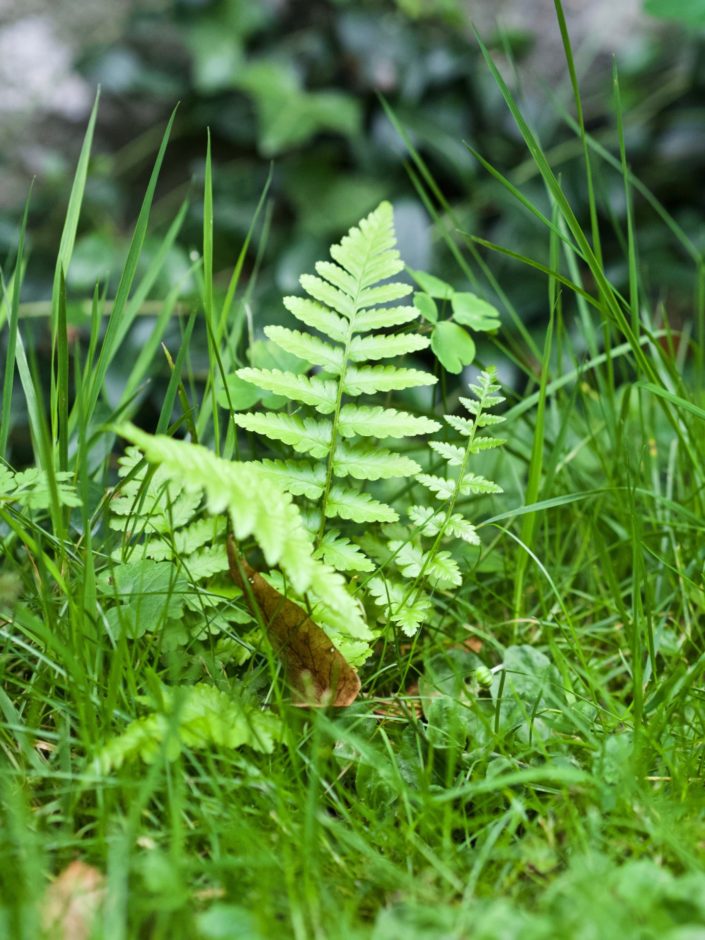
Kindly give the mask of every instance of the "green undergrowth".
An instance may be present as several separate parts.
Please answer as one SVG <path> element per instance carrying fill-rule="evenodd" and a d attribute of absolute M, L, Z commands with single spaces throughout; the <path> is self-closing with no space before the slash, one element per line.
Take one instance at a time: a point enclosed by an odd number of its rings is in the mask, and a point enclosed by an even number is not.
<path fill-rule="evenodd" d="M 132 425 L 178 295 L 152 296 L 163 253 L 140 265 L 165 138 L 117 289 L 109 304 L 99 285 L 77 343 L 66 284 L 89 166 L 93 120 L 79 162 L 58 254 L 50 323 L 52 374 L 42 376 L 24 329 L 20 296 L 27 258 L 24 229 L 2 277 L 3 390 L 0 463 L 0 936 L 38 938 L 47 924 L 46 886 L 76 858 L 99 872 L 106 890 L 91 936 L 98 938 L 522 938 L 695 938 L 705 933 L 703 632 L 704 496 L 703 292 L 693 298 L 692 325 L 670 323 L 666 300 L 648 287 L 630 210 L 636 196 L 624 143 L 616 75 L 614 162 L 605 162 L 582 122 L 577 86 L 573 130 L 584 155 L 589 218 L 582 221 L 491 57 L 486 62 L 546 187 L 542 204 L 532 202 L 490 162 L 484 166 L 545 233 L 545 256 L 525 259 L 466 234 L 410 140 L 409 176 L 459 265 L 455 285 L 404 267 L 395 247 L 392 210 L 385 202 L 331 249 L 332 256 L 302 278 L 302 296 L 284 301 L 296 329 L 251 308 L 240 278 L 249 248 L 223 276 L 213 270 L 211 151 L 206 162 L 203 243 L 192 272 L 201 289 L 181 323 L 181 342 L 167 351 L 171 379 L 151 434 Z M 228 534 L 273 588 L 306 608 L 361 675 L 362 693 L 347 709 L 295 707 L 263 622 L 228 572 Z M 545 278 L 547 328 L 538 349 L 482 260 L 488 250 L 504 252 L 508 265 L 532 264 Z M 145 301 L 162 310 L 131 372 L 117 383 L 111 368 Z M 601 231 L 610 224 L 623 244 L 630 290 L 618 292 L 601 260 Z M 16 467 L 12 429 L 19 408 L 32 427 L 33 467 Z M 703 276 L 703 257 L 659 206 L 677 251 Z M 191 361 L 189 339 L 199 318 L 209 335 L 209 362 Z M 604 177 L 626 193 L 623 217 L 605 212 Z"/>

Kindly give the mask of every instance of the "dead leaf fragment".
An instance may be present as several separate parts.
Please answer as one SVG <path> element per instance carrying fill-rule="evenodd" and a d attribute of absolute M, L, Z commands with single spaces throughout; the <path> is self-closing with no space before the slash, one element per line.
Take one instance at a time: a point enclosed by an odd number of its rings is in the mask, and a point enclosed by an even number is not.
<path fill-rule="evenodd" d="M 360 688 L 360 680 L 356 672 L 335 647 L 325 633 L 299 605 L 288 599 L 274 588 L 238 554 L 234 541 L 231 536 L 228 540 L 228 557 L 230 574 L 235 584 L 244 589 L 246 601 L 254 600 L 253 613 L 260 615 L 273 648 L 283 663 L 288 681 L 296 695 L 298 704 L 347 706 L 357 698 Z M 247 586 L 241 572 L 245 574 Z"/>
<path fill-rule="evenodd" d="M 91 935 L 95 919 L 105 897 L 105 876 L 97 869 L 77 859 L 68 865 L 51 883 L 46 889 L 41 905 L 41 916 L 43 929 L 47 937 L 53 940 L 87 940 Z"/>

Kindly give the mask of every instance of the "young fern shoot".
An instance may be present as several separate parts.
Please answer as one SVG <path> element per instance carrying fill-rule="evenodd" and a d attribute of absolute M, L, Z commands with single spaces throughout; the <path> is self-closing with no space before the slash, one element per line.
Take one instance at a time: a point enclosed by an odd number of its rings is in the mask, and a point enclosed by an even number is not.
<path fill-rule="evenodd" d="M 234 415 L 237 426 L 290 446 L 301 458 L 262 460 L 261 466 L 293 495 L 306 497 L 313 505 L 315 541 L 320 557 L 342 571 L 372 571 L 373 565 L 356 546 L 326 527 L 327 520 L 336 518 L 362 524 L 395 522 L 399 515 L 393 507 L 361 490 L 363 483 L 415 475 L 422 469 L 413 459 L 379 444 L 381 440 L 432 433 L 441 427 L 436 421 L 392 408 L 359 404 L 357 399 L 374 394 L 431 385 L 437 378 L 423 370 L 376 363 L 420 351 L 429 345 L 428 338 L 415 332 L 394 331 L 418 318 L 418 310 L 410 305 L 381 306 L 399 301 L 411 292 L 411 286 L 390 279 L 404 269 L 396 245 L 391 204 L 384 202 L 330 249 L 332 260 L 316 263 L 317 276 L 305 275 L 299 280 L 308 297 L 286 297 L 283 304 L 296 319 L 327 338 L 280 326 L 265 327 L 266 336 L 281 349 L 301 359 L 313 373 L 308 375 L 272 369 L 242 368 L 237 373 L 240 378 L 268 392 L 283 396 L 296 406 L 295 413 L 269 411 Z"/>
<path fill-rule="evenodd" d="M 467 469 L 471 457 L 481 452 L 504 445 L 505 440 L 480 433 L 480 429 L 501 423 L 505 419 L 489 411 L 503 402 L 493 370 L 486 370 L 470 388 L 475 398 L 460 397 L 460 402 L 471 417 L 444 415 L 446 423 L 466 439 L 463 445 L 432 440 L 430 447 L 446 462 L 449 472 L 447 476 L 420 473 L 415 479 L 433 496 L 434 506 L 414 505 L 407 511 L 415 531 L 408 539 L 393 539 L 387 544 L 393 564 L 410 584 L 383 577 L 372 578 L 370 590 L 391 621 L 397 624 L 408 636 L 415 633 L 430 611 L 431 600 L 426 590 L 451 589 L 462 584 L 462 575 L 457 562 L 448 550 L 440 549 L 444 542 L 459 540 L 472 545 L 480 544 L 475 526 L 457 511 L 459 501 L 462 497 L 503 492 L 499 485 Z M 423 539 L 434 539 L 427 551 L 423 546 Z"/>

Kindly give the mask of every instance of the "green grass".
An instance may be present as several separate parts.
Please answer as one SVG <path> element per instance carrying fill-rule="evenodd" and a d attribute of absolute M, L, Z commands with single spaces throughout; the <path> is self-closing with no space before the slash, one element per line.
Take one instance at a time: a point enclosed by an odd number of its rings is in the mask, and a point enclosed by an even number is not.
<path fill-rule="evenodd" d="M 88 166 L 92 119 L 69 204 L 51 303 L 52 369 L 47 396 L 25 334 L 19 290 L 27 261 L 20 236 L 17 257 L 4 273 L 3 324 L 5 346 L 1 454 L 10 459 L 12 409 L 24 398 L 37 465 L 46 472 L 46 509 L 33 510 L 0 497 L 0 747 L 0 936 L 39 937 L 42 901 L 48 882 L 77 857 L 106 875 L 107 896 L 94 937 L 407 938 L 697 937 L 705 931 L 704 646 L 705 393 L 697 366 L 704 352 L 687 332 L 675 330 L 645 285 L 631 213 L 622 230 L 629 294 L 618 292 L 601 259 L 598 223 L 604 213 L 597 177 L 621 178 L 629 204 L 645 197 L 631 179 L 619 117 L 613 157 L 590 139 L 578 108 L 577 138 L 585 157 L 590 217 L 584 231 L 545 154 L 488 54 L 487 60 L 546 186 L 548 208 L 516 201 L 546 227 L 545 259 L 515 259 L 543 270 L 551 325 L 533 353 L 517 331 L 499 332 L 494 359 L 506 355 L 522 374 L 507 414 L 508 447 L 489 464 L 506 495 L 478 505 L 484 545 L 460 590 L 439 597 L 439 615 L 412 645 L 392 636 L 363 669 L 363 697 L 346 711 L 306 710 L 288 705 L 274 659 L 260 652 L 242 670 L 226 670 L 209 644 L 170 648 L 155 629 L 137 642 L 108 632 L 102 580 L 121 535 L 108 527 L 105 486 L 114 483 L 114 424 L 134 415 L 154 362 L 145 354 L 132 364 L 118 402 L 104 395 L 104 381 L 153 283 L 165 251 L 145 269 L 138 268 L 168 128 L 113 303 L 96 291 L 86 349 L 69 346 L 64 276 L 70 262 Z M 207 162 L 200 298 L 184 320 L 158 425 L 162 431 L 184 428 L 228 458 L 238 451 L 232 423 L 214 423 L 217 387 L 244 353 L 246 312 L 238 283 L 246 251 L 222 281 L 213 273 L 213 202 Z M 284 740 L 269 754 L 223 748 L 189 749 L 101 772 L 95 756 L 159 695 L 160 680 L 173 685 L 205 681 L 237 697 L 273 702 L 283 717 Z M 419 153 L 410 150 L 411 177 L 474 286 L 488 284 L 482 246 L 453 232 L 452 216 Z M 209 352 L 206 376 L 192 360 L 189 339 L 196 325 L 207 329 Z M 702 273 L 703 261 L 658 204 L 651 203 L 673 233 L 674 245 Z M 166 297 L 147 348 L 154 357 L 179 294 Z M 83 506 L 68 509 L 61 499 L 61 470 L 69 471 Z M 695 336 L 704 337 L 702 304 L 695 302 Z M 177 237 L 182 213 L 164 235 L 165 247 Z"/>

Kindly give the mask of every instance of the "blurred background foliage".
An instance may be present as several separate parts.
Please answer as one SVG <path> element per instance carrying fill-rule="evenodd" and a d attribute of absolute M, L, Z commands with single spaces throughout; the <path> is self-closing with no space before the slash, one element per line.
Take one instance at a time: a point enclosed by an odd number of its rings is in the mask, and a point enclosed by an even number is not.
<path fill-rule="evenodd" d="M 477 150 L 542 210 L 551 214 L 544 189 L 472 35 L 476 24 L 563 181 L 579 217 L 589 224 L 585 180 L 579 142 L 566 119 L 573 104 L 552 0 L 308 0 L 126 0 L 85 5 L 77 0 L 5 2 L 1 7 L 0 53 L 5 105 L 0 106 L 3 176 L 0 192 L 0 249 L 11 258 L 30 177 L 36 176 L 30 209 L 31 255 L 23 299 L 28 320 L 47 298 L 74 164 L 96 86 L 102 88 L 95 152 L 75 257 L 67 278 L 70 300 L 89 299 L 97 280 L 113 290 L 165 123 L 176 101 L 181 102 L 156 201 L 144 260 L 147 264 L 184 200 L 189 202 L 184 224 L 150 293 L 159 301 L 177 284 L 186 303 L 199 295 L 192 265 L 200 249 L 206 127 L 211 130 L 215 189 L 215 271 L 224 292 L 271 172 L 267 204 L 255 230 L 244 273 L 254 330 L 282 316 L 280 298 L 344 230 L 384 198 L 393 200 L 403 257 L 411 267 L 429 269 L 464 290 L 469 282 L 449 249 L 449 239 L 467 253 L 461 229 L 546 264 L 548 233 L 477 161 L 466 145 Z M 611 54 L 616 53 L 629 164 L 634 172 L 672 214 L 698 253 L 703 250 L 704 193 L 697 183 L 705 171 L 704 16 L 693 16 L 698 0 L 647 0 L 645 13 L 639 1 L 566 0 L 565 7 L 576 50 L 588 130 L 612 154 L 618 153 Z M 687 322 L 700 284 L 691 261 L 643 197 L 635 200 L 645 290 L 655 305 L 667 303 L 672 323 Z M 529 332 L 541 333 L 548 313 L 545 278 L 530 267 L 483 249 L 490 276 L 472 286 L 504 312 L 512 305 Z M 619 172 L 597 158 L 595 170 L 608 273 L 626 289 L 624 184 Z M 442 238 L 415 183 L 407 147 L 385 111 L 385 101 L 427 165 L 452 210 Z M 123 349 L 128 360 L 144 341 L 149 325 L 141 320 Z M 79 333 L 86 311 L 74 305 L 72 314 Z M 43 318 L 32 319 L 40 350 Z M 491 289 L 492 275 L 507 295 L 499 298 Z M 120 382 L 118 362 L 110 380 Z"/>

